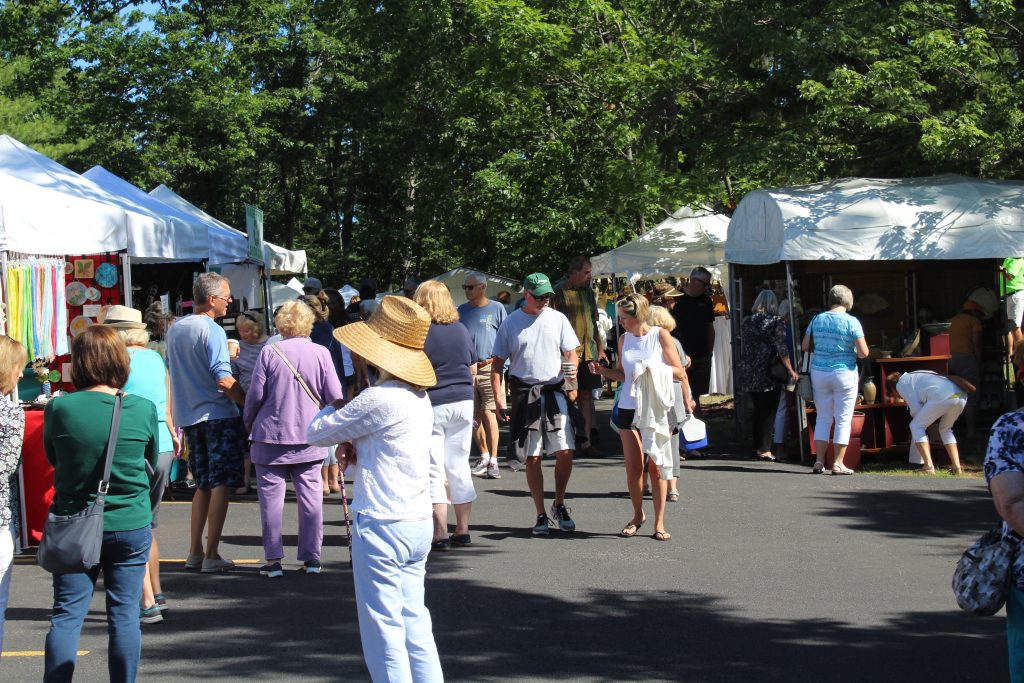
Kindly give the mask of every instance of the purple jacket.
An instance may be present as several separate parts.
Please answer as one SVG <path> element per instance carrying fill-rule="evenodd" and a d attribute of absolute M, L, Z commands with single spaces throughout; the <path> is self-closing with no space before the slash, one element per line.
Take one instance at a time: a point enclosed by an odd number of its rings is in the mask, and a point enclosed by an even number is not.
<path fill-rule="evenodd" d="M 308 395 L 278 353 L 268 344 L 262 349 L 254 367 L 243 413 L 244 422 L 251 428 L 250 440 L 274 444 L 306 444 L 306 428 L 320 410 Z M 330 353 L 325 347 L 315 344 L 307 337 L 292 337 L 276 343 L 313 392 L 324 405 L 344 396 Z"/>

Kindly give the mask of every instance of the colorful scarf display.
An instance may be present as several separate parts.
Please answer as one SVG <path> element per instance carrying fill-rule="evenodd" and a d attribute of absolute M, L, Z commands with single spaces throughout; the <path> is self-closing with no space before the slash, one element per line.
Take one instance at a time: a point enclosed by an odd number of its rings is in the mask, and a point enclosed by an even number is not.
<path fill-rule="evenodd" d="M 65 260 L 58 258 L 31 258 L 8 262 L 5 285 L 8 296 L 7 335 L 25 345 L 29 358 L 41 357 L 51 362 L 57 356 L 69 354 L 67 335 L 67 315 L 64 285 Z"/>

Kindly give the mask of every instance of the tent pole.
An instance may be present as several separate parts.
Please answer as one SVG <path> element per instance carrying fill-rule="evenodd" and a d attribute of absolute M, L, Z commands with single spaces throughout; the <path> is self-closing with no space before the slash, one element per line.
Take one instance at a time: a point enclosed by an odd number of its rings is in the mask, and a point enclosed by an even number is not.
<path fill-rule="evenodd" d="M 131 264 L 130 257 L 127 253 L 122 253 L 120 256 L 123 271 L 122 282 L 124 290 L 124 305 L 128 307 L 133 307 L 132 290 Z"/>
<path fill-rule="evenodd" d="M 262 286 L 261 291 L 263 298 L 263 305 L 266 331 L 268 335 L 272 334 L 271 326 L 271 322 L 273 311 L 271 311 L 270 280 L 268 274 L 268 270 L 265 265 L 260 271 Z"/>
<path fill-rule="evenodd" d="M 794 357 L 799 359 L 798 349 L 798 328 L 796 318 L 796 303 L 794 295 L 792 271 L 790 261 L 785 261 L 787 288 L 787 294 L 790 305 L 790 329 L 794 347 Z M 796 398 L 798 437 L 798 443 L 800 455 L 800 462 L 804 463 L 805 458 L 803 441 L 806 422 L 806 407 L 798 392 Z"/>

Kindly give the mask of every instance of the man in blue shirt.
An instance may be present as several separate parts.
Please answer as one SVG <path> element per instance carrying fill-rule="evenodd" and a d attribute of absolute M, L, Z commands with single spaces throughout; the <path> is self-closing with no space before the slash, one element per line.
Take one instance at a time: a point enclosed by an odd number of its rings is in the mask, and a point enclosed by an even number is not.
<path fill-rule="evenodd" d="M 468 330 L 473 343 L 476 365 L 474 380 L 474 418 L 478 426 L 475 430 L 475 438 L 480 451 L 480 458 L 472 471 L 473 475 L 494 479 L 500 478 L 498 459 L 499 430 L 490 370 L 493 347 L 498 328 L 508 315 L 505 307 L 499 302 L 489 300 L 486 295 L 487 277 L 480 273 L 468 273 L 464 279 L 463 290 L 468 301 L 458 307 L 460 321 Z"/>
<path fill-rule="evenodd" d="M 185 567 L 208 573 L 222 572 L 234 567 L 233 562 L 220 558 L 218 548 L 228 507 L 230 490 L 243 485 L 243 459 L 246 452 L 244 427 L 237 406 L 244 405 L 244 392 L 233 376 L 229 359 L 226 333 L 214 320 L 224 316 L 232 299 L 229 281 L 218 273 L 200 274 L 193 286 L 195 313 L 176 321 L 167 332 L 167 361 L 171 384 L 173 421 L 182 428 L 189 451 L 189 465 L 197 486 L 192 502 L 190 550 Z M 206 551 L 203 547 L 203 530 L 209 525 Z"/>

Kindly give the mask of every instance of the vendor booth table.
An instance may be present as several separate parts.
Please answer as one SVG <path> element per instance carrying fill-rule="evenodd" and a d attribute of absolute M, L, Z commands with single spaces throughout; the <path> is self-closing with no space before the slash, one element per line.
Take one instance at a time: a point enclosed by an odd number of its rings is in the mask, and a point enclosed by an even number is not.
<path fill-rule="evenodd" d="M 749 193 L 739 204 L 729 226 L 725 257 L 730 266 L 733 309 L 744 314 L 761 287 L 774 288 L 779 296 L 802 304 L 805 319 L 791 322 L 798 349 L 802 331 L 814 313 L 826 309 L 826 294 L 834 284 L 846 284 L 854 293 L 853 315 L 861 321 L 872 354 L 869 361 L 861 363 L 862 381 L 870 377 L 879 391 L 874 401 L 862 402 L 855 409 L 865 415 L 860 447 L 864 452 L 909 442 L 909 414 L 904 404 L 889 402 L 884 377 L 891 372 L 925 369 L 946 373 L 949 356 L 948 336 L 928 333 L 928 323 L 945 320 L 959 312 L 962 303 L 979 291 L 998 291 L 998 267 L 1004 258 L 1019 255 L 1024 244 L 1024 183 L 982 180 L 950 175 L 908 179 L 845 179 L 805 186 L 760 190 Z M 1009 393 L 1002 370 L 1005 357 L 1001 311 L 983 325 L 982 405 L 995 412 L 1003 408 Z M 814 411 L 800 403 L 797 413 L 801 433 L 814 419 Z M 741 352 L 741 314 L 734 317 L 734 357 Z"/>

